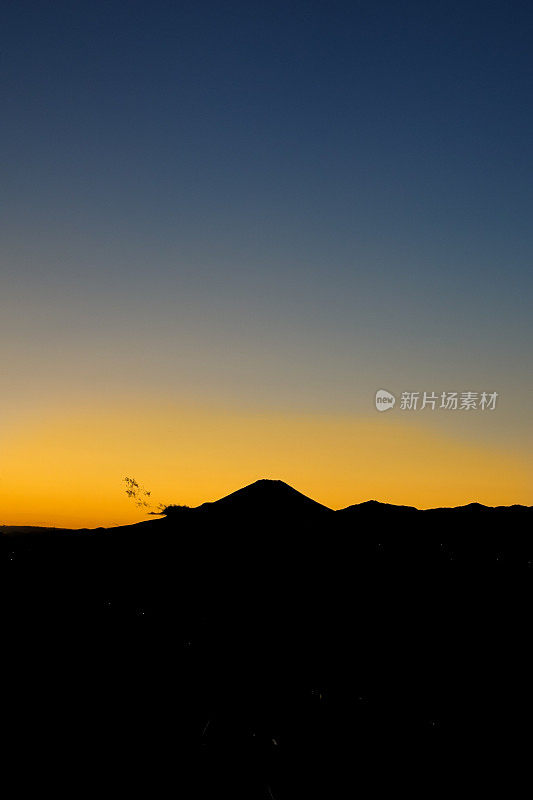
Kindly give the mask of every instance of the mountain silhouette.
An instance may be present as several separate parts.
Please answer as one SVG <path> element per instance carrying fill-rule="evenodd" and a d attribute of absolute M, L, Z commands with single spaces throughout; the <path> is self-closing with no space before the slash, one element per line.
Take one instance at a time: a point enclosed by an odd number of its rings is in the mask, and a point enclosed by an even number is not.
<path fill-rule="evenodd" d="M 380 502 L 375 500 L 370 500 L 362 503 L 351 505 L 339 511 L 346 512 L 375 512 L 398 511 L 417 511 L 416 507 L 410 506 L 398 505 Z"/>
<path fill-rule="evenodd" d="M 488 506 L 476 502 L 472 502 L 465 505 L 454 507 L 443 507 L 439 508 L 427 509 L 430 511 L 472 511 L 477 512 L 492 511 L 496 508 Z M 502 509 L 507 507 L 498 507 Z"/>
<path fill-rule="evenodd" d="M 281 480 L 260 479 L 215 501 L 207 502 L 193 508 L 177 505 L 169 505 L 160 513 L 167 516 L 173 516 L 179 512 L 230 512 L 236 515 L 253 515 L 264 516 L 287 515 L 293 517 L 299 514 L 305 514 L 321 511 L 328 511 L 334 513 L 332 509 L 316 501 L 300 492 Z M 402 512 L 424 512 L 469 511 L 474 512 L 497 511 L 532 511 L 533 507 L 521 505 L 503 506 L 488 506 L 475 502 L 455 507 L 442 507 L 427 509 L 419 509 L 414 506 L 388 503 L 375 500 L 370 500 L 338 509 L 336 513 L 355 512 L 363 513 Z"/>
<path fill-rule="evenodd" d="M 115 763 L 119 741 L 125 752 L 124 771 L 130 770 L 132 754 L 143 765 L 147 757 L 175 764 L 176 743 L 206 766 L 202 771 L 219 779 L 221 764 L 250 765 L 255 777 L 235 798 L 337 797 L 330 784 L 331 771 L 346 771 L 346 786 L 354 781 L 354 753 L 358 755 L 357 784 L 367 775 L 373 787 L 386 762 L 394 782 L 405 763 L 417 770 L 429 758 L 432 781 L 443 763 L 454 764 L 459 748 L 470 758 L 473 736 L 484 748 L 504 746 L 515 733 L 518 747 L 523 744 L 523 725 L 532 716 L 531 661 L 524 634 L 529 627 L 533 545 L 524 513 L 489 514 L 477 503 L 459 508 L 473 513 L 455 514 L 423 511 L 371 500 L 334 512 L 280 480 L 259 480 L 216 501 L 125 526 L 87 530 L 0 527 L 0 607 L 4 649 L 10 653 L 2 722 L 23 761 L 20 773 L 39 756 L 57 772 L 58 757 L 82 776 L 99 768 L 102 751 Z M 329 762 L 335 762 L 318 796 L 302 785 L 301 764 Z M 279 767 L 282 759 L 296 765 L 294 774 L 285 779 Z M 219 783 L 205 792 L 192 791 L 190 797 L 214 797 Z M 100 780 L 105 780 L 108 761 L 104 759 Z M 264 792 L 268 781 L 280 791 Z M 394 794 L 396 784 L 377 796 Z M 417 512 L 394 516 L 395 509 Z"/>
<path fill-rule="evenodd" d="M 428 509 L 426 511 L 443 511 L 466 512 L 480 512 L 521 511 L 533 511 L 533 506 L 528 506 L 516 504 L 509 506 L 488 506 L 475 502 L 464 505 L 455 507 L 447 507 Z"/>
<path fill-rule="evenodd" d="M 238 514 L 249 513 L 292 515 L 302 513 L 332 511 L 329 508 L 308 497 L 281 480 L 260 479 L 216 501 L 204 503 L 193 510 L 205 512 L 229 512 Z"/>

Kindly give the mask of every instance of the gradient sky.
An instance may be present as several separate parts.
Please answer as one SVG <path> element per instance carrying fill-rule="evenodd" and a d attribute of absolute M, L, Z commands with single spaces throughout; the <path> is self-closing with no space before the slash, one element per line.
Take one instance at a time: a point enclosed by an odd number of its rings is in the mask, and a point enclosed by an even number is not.
<path fill-rule="evenodd" d="M 138 520 L 120 484 L 130 474 L 151 488 L 156 501 L 194 504 L 220 496 L 260 477 L 278 477 L 334 508 L 371 498 L 427 506 L 470 502 L 533 504 L 533 379 L 531 366 L 533 278 L 533 6 L 527 2 L 334 2 L 112 2 L 5 2 L 0 18 L 2 200 L 0 255 L 0 314 L 2 391 L 0 395 L 0 524 L 100 525 Z M 381 386 L 392 391 L 497 391 L 500 396 L 495 412 L 375 412 L 374 393 Z"/>

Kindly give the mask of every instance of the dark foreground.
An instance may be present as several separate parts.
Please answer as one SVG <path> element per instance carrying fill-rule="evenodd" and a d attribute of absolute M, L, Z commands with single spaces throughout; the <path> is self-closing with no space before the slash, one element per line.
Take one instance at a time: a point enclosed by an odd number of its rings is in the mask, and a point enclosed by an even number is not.
<path fill-rule="evenodd" d="M 17 788 L 76 797 L 86 791 L 115 795 L 135 791 L 151 796 L 265 798 L 434 796 L 444 788 L 449 794 L 502 780 L 507 790 L 528 761 L 531 745 L 531 719 L 533 543 L 527 514 L 415 515 L 355 516 L 332 514 L 268 521 L 190 514 L 110 531 L 5 535 L 0 537 L 1 601 L 3 644 L 2 720 L 4 772 Z"/>

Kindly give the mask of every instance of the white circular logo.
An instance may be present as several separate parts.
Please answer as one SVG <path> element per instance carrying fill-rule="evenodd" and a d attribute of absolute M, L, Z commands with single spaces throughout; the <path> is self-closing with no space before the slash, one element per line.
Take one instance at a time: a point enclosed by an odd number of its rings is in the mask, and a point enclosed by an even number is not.
<path fill-rule="evenodd" d="M 385 411 L 393 408 L 395 404 L 396 400 L 395 396 L 387 391 L 383 389 L 379 389 L 376 393 L 375 398 L 375 406 L 378 411 Z"/>

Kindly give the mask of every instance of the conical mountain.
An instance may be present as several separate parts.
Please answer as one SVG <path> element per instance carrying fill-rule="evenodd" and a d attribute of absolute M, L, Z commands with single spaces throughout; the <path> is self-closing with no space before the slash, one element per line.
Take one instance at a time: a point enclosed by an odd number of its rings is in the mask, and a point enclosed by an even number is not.
<path fill-rule="evenodd" d="M 205 503 L 198 507 L 197 511 L 244 513 L 263 515 L 280 514 L 296 514 L 332 510 L 301 493 L 286 483 L 280 480 L 260 479 L 216 501 Z"/>

